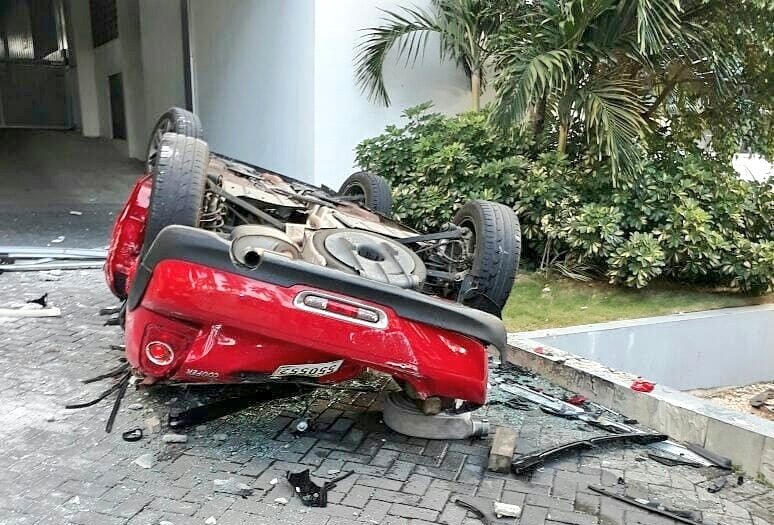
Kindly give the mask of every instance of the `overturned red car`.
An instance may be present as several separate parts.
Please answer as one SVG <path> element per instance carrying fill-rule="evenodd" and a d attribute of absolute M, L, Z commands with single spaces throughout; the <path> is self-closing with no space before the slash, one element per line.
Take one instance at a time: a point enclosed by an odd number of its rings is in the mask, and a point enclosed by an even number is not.
<path fill-rule="evenodd" d="M 517 218 L 509 207 L 486 201 L 472 201 L 461 207 L 451 221 L 437 232 L 419 233 L 391 219 L 392 198 L 385 178 L 363 171 L 350 176 L 337 192 L 259 170 L 208 151 L 197 116 L 174 107 L 161 117 L 150 140 L 146 172 L 137 182 L 115 224 L 105 269 L 108 286 L 123 302 L 120 319 L 125 331 L 126 356 L 135 374 L 148 383 L 295 383 L 309 386 L 338 383 L 355 377 L 368 368 L 391 375 L 424 413 L 435 413 L 459 399 L 473 406 L 485 403 L 489 352 L 505 350 L 506 333 L 499 316 L 512 287 L 519 260 L 520 234 Z"/>

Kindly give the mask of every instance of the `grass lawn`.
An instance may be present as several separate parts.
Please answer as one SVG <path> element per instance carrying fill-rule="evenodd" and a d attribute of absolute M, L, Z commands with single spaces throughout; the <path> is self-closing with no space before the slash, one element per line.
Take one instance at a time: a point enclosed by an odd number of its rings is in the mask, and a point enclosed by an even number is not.
<path fill-rule="evenodd" d="M 568 326 L 614 320 L 627 319 L 719 308 L 751 305 L 774 302 L 774 294 L 758 297 L 745 296 L 740 294 L 667 283 L 656 283 L 642 290 L 634 290 L 609 285 L 603 282 L 584 283 L 557 276 L 546 277 L 538 273 L 525 273 L 518 276 L 515 287 L 503 312 L 503 319 L 509 332 Z M 546 287 L 551 290 L 543 292 Z"/>

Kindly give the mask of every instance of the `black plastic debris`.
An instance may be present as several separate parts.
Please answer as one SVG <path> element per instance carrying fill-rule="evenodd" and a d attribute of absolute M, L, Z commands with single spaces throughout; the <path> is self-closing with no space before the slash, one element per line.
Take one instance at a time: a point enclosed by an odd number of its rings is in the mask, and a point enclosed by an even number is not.
<path fill-rule="evenodd" d="M 639 432 L 638 433 L 618 434 L 595 437 L 563 444 L 540 451 L 515 457 L 511 464 L 511 472 L 517 475 L 531 470 L 545 462 L 572 451 L 584 449 L 594 448 L 599 445 L 618 443 L 633 443 L 643 445 L 667 440 L 668 436 L 661 434 L 651 434 Z"/>
<path fill-rule="evenodd" d="M 706 488 L 709 493 L 717 493 L 725 487 L 727 483 L 727 479 L 724 475 L 723 477 L 716 478 L 711 485 Z"/>
<path fill-rule="evenodd" d="M 143 428 L 133 428 L 135 429 L 128 430 L 122 433 L 122 440 L 129 442 L 135 442 L 140 440 L 143 436 Z"/>
<path fill-rule="evenodd" d="M 712 452 L 698 445 L 687 443 L 686 448 L 692 452 L 700 456 L 713 464 L 713 465 L 723 469 L 730 470 L 732 469 L 732 463 L 730 459 Z"/>
<path fill-rule="evenodd" d="M 294 488 L 294 492 L 305 506 L 314 507 L 327 507 L 327 494 L 336 484 L 352 474 L 353 471 L 348 472 L 332 480 L 324 482 L 322 486 L 320 486 L 311 481 L 309 468 L 305 470 L 295 473 L 288 472 L 287 477 L 288 481 Z"/>
<path fill-rule="evenodd" d="M 37 304 L 41 306 L 42 308 L 46 308 L 47 304 L 47 300 L 48 294 L 47 292 L 40 297 L 36 299 L 27 300 L 26 303 L 31 304 Z"/>

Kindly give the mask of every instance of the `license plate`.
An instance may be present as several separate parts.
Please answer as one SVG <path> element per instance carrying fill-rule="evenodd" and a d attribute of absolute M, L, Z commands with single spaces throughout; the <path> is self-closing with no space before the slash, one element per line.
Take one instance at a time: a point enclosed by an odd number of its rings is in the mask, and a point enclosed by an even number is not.
<path fill-rule="evenodd" d="M 307 364 L 287 365 L 283 365 L 277 368 L 271 375 L 273 377 L 298 376 L 313 377 L 320 377 L 331 374 L 339 370 L 344 360 L 331 361 L 333 362 Z"/>

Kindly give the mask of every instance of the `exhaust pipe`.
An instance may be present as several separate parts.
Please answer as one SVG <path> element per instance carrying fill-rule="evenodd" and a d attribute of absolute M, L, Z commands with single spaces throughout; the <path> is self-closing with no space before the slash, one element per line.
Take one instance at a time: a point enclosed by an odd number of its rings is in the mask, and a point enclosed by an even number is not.
<path fill-rule="evenodd" d="M 394 431 L 409 436 L 428 439 L 464 439 L 472 437 L 484 437 L 490 432 L 490 426 L 488 420 L 476 417 L 470 412 L 460 414 L 444 413 L 428 416 L 421 412 L 412 401 L 400 393 L 391 393 L 386 398 L 384 404 L 383 419 L 385 424 Z"/>

